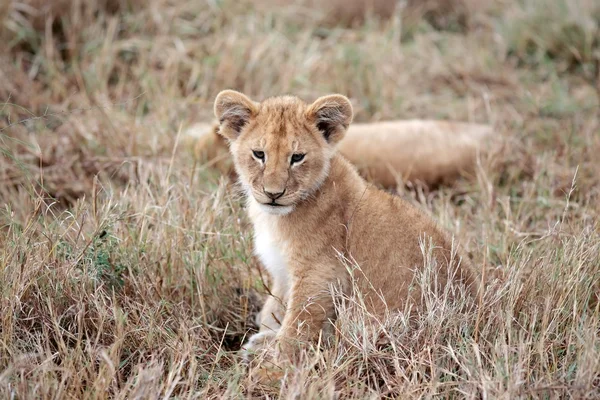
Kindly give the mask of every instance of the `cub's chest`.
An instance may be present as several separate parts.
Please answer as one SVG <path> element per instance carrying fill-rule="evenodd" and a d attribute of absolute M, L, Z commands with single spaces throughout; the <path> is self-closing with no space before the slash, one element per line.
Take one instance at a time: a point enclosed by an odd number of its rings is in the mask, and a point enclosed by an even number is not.
<path fill-rule="evenodd" d="M 287 262 L 285 256 L 285 246 L 284 242 L 275 238 L 269 228 L 255 223 L 254 236 L 254 251 L 270 274 L 275 281 L 283 283 L 289 281 L 289 272 Z"/>

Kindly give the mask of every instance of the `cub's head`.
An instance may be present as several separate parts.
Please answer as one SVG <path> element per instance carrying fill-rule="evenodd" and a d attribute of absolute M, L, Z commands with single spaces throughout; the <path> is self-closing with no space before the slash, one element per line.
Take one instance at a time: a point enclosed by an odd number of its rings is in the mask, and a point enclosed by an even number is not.
<path fill-rule="evenodd" d="M 219 133 L 229 141 L 237 173 L 250 199 L 254 199 L 263 210 L 272 214 L 283 215 L 290 213 L 298 203 L 304 200 L 318 189 L 327 176 L 331 159 L 335 152 L 335 146 L 343 137 L 353 117 L 351 102 L 345 97 L 340 95 L 332 95 L 321 97 L 311 104 L 307 104 L 295 97 L 288 96 L 270 98 L 259 103 L 253 101 L 243 94 L 232 90 L 225 90 L 218 95 L 215 101 L 214 112 L 220 123 Z"/>

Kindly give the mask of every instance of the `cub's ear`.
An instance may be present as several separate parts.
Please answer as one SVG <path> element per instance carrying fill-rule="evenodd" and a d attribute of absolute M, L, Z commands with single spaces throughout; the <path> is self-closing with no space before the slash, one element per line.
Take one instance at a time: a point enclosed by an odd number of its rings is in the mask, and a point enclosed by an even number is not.
<path fill-rule="evenodd" d="M 223 90 L 217 96 L 214 105 L 214 112 L 220 124 L 219 133 L 230 141 L 236 140 L 244 127 L 251 117 L 255 115 L 257 111 L 256 104 L 250 99 L 242 93 L 232 90 Z"/>
<path fill-rule="evenodd" d="M 315 123 L 319 131 L 321 131 L 326 141 L 331 144 L 335 144 L 343 138 L 348 127 L 352 121 L 353 115 L 353 111 L 351 103 L 345 96 L 336 94 L 320 97 L 314 103 L 310 105 L 307 111 L 307 117 Z"/>

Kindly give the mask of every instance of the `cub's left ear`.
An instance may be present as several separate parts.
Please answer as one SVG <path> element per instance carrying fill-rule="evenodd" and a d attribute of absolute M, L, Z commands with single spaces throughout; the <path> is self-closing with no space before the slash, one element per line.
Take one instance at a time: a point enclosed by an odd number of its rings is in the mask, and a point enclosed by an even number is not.
<path fill-rule="evenodd" d="M 353 110 L 349 99 L 342 95 L 335 94 L 321 97 L 317 99 L 314 103 L 310 105 L 307 111 L 307 117 L 315 123 L 318 129 L 323 135 L 326 141 L 331 144 L 335 144 L 343 138 L 347 129 L 352 121 L 353 115 Z"/>
<path fill-rule="evenodd" d="M 250 98 L 239 92 L 232 90 L 223 90 L 217 96 L 214 105 L 214 112 L 220 124 L 219 133 L 230 141 L 236 140 L 239 136 L 243 128 L 257 112 L 257 106 Z"/>

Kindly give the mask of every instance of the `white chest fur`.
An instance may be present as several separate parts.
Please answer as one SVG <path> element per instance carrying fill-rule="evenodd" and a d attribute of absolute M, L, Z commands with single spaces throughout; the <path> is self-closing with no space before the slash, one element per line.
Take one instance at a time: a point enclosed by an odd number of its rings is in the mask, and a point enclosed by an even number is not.
<path fill-rule="evenodd" d="M 255 238 L 254 249 L 255 253 L 260 259 L 264 266 L 272 276 L 273 280 L 279 284 L 285 284 L 289 279 L 289 274 L 283 252 L 282 251 L 280 242 L 276 242 L 269 231 L 262 229 L 264 230 L 255 230 Z"/>
<path fill-rule="evenodd" d="M 285 252 L 286 248 L 285 243 L 280 237 L 277 237 L 277 226 L 276 222 L 277 216 L 265 215 L 260 209 L 255 209 L 250 212 L 254 227 L 254 252 L 260 259 L 263 265 L 267 270 L 271 276 L 275 284 L 283 288 L 288 286 L 290 279 Z"/>

